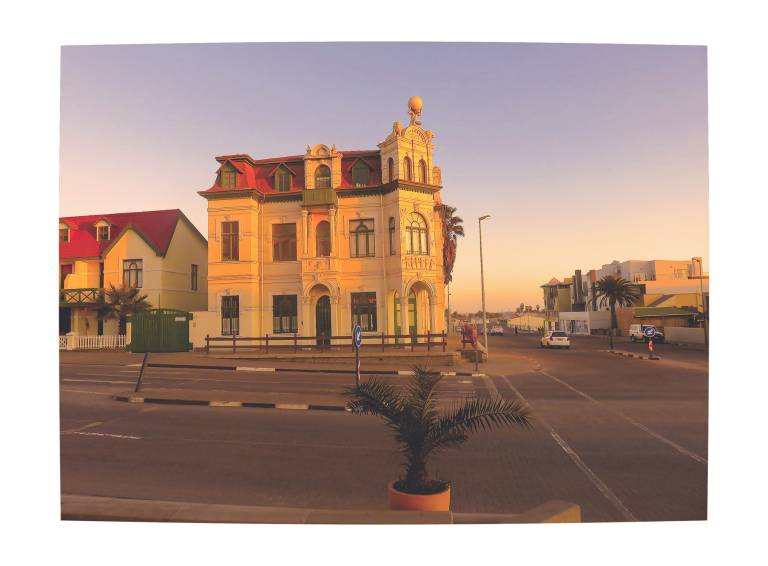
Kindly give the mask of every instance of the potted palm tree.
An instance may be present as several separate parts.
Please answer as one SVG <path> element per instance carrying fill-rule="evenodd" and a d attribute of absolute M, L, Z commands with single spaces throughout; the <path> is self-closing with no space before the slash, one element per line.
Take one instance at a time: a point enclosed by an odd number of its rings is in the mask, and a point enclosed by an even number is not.
<path fill-rule="evenodd" d="M 601 307 L 608 303 L 611 314 L 611 327 L 609 335 L 609 339 L 610 349 L 613 350 L 613 336 L 618 326 L 616 314 L 616 305 L 624 307 L 628 307 L 639 301 L 640 297 L 637 287 L 624 278 L 609 275 L 600 279 L 596 284 L 596 292 Z"/>
<path fill-rule="evenodd" d="M 430 477 L 427 468 L 428 459 L 433 454 L 442 450 L 460 447 L 468 438 L 469 434 L 508 425 L 515 425 L 525 429 L 530 426 L 529 407 L 517 400 L 506 400 L 502 398 L 472 398 L 453 404 L 444 412 L 438 411 L 436 393 L 441 376 L 416 366 L 413 377 L 404 390 L 398 390 L 393 385 L 373 379 L 345 389 L 345 395 L 350 398 L 347 408 L 354 413 L 379 416 L 383 418 L 394 437 L 404 458 L 404 476 L 388 485 L 389 508 L 399 510 L 450 510 L 450 482 Z"/>

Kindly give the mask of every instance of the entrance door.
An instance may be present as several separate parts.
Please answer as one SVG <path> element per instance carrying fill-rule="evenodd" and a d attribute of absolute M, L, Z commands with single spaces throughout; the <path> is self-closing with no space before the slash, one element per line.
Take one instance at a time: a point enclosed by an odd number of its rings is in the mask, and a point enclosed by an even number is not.
<path fill-rule="evenodd" d="M 411 288 L 408 299 L 408 317 L 409 333 L 412 337 L 417 334 L 418 327 L 417 312 L 417 299 L 415 291 Z"/>
<path fill-rule="evenodd" d="M 59 307 L 59 336 L 65 335 L 71 331 L 71 307 Z"/>
<path fill-rule="evenodd" d="M 330 336 L 332 336 L 331 317 L 331 308 L 329 296 L 325 295 L 320 297 L 316 305 L 316 312 L 315 316 L 316 322 L 316 327 L 317 345 L 321 347 L 330 347 Z M 321 338 L 323 336 L 326 338 Z"/>

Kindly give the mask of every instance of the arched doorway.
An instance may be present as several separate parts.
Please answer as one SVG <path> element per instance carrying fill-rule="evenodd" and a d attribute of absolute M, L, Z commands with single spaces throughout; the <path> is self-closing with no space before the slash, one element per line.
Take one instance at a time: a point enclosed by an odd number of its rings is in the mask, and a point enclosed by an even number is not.
<path fill-rule="evenodd" d="M 321 347 L 329 347 L 332 334 L 331 313 L 331 308 L 330 297 L 327 295 L 323 295 L 317 301 L 315 309 L 316 334 L 317 338 L 317 345 Z"/>

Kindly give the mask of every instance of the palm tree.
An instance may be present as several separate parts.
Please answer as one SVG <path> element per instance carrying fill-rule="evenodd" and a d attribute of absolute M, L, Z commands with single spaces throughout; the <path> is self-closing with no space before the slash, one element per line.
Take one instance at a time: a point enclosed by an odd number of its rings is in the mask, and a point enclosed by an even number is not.
<path fill-rule="evenodd" d="M 445 284 L 449 284 L 452 280 L 452 273 L 455 262 L 457 250 L 457 237 L 464 237 L 463 218 L 455 216 L 456 208 L 443 204 L 436 206 L 441 218 L 443 233 L 443 267 Z"/>
<path fill-rule="evenodd" d="M 517 400 L 475 398 L 453 403 L 445 414 L 437 411 L 436 389 L 442 378 L 439 374 L 431 373 L 421 367 L 415 367 L 413 377 L 404 391 L 399 391 L 390 384 L 373 379 L 348 388 L 343 392 L 351 399 L 347 406 L 352 412 L 382 417 L 393 434 L 401 453 L 404 457 L 405 477 L 395 484 L 395 488 L 406 493 L 421 494 L 438 493 L 446 488 L 447 482 L 430 479 L 427 470 L 427 459 L 432 453 L 459 446 L 467 440 L 469 434 L 507 425 L 517 425 L 523 428 L 530 428 L 529 407 Z"/>
<path fill-rule="evenodd" d="M 147 300 L 147 295 L 141 295 L 138 287 L 127 286 L 124 284 L 117 288 L 111 283 L 109 288 L 100 294 L 97 303 L 97 315 L 100 320 L 104 320 L 115 319 L 119 320 L 119 334 L 126 334 L 127 321 L 127 317 L 134 314 L 148 310 L 152 306 Z"/>
<path fill-rule="evenodd" d="M 604 277 L 597 282 L 595 287 L 600 306 L 604 306 L 608 303 L 611 313 L 611 329 L 609 335 L 610 349 L 613 349 L 613 335 L 618 326 L 616 315 L 616 305 L 623 307 L 628 307 L 637 302 L 640 297 L 637 287 L 624 278 L 609 275 Z"/>

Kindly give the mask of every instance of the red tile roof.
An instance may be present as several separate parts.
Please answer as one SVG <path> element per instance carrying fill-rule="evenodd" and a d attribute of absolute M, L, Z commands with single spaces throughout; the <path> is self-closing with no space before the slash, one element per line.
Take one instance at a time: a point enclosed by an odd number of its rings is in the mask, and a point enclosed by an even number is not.
<path fill-rule="evenodd" d="M 305 178 L 304 155 L 297 155 L 267 158 L 256 160 L 245 154 L 234 154 L 215 157 L 217 161 L 223 165 L 229 162 L 238 169 L 237 178 L 237 190 L 255 190 L 263 194 L 272 194 L 277 193 L 274 181 L 274 173 L 277 167 L 281 164 L 293 173 L 290 193 L 303 191 Z M 352 150 L 350 151 L 339 151 L 342 155 L 341 168 L 342 172 L 340 189 L 356 188 L 352 181 L 351 169 L 354 163 L 360 158 L 372 168 L 368 187 L 381 185 L 380 150 Z M 201 192 L 218 192 L 231 191 L 216 184 L 216 179 L 213 186 Z"/>
<path fill-rule="evenodd" d="M 59 221 L 67 224 L 70 228 L 69 241 L 65 242 L 59 241 L 59 259 L 70 259 L 88 257 L 100 257 L 123 233 L 129 227 L 138 232 L 159 255 L 165 255 L 178 221 L 182 219 L 190 223 L 179 209 L 167 210 L 132 212 L 65 217 L 60 217 Z M 103 218 L 111 223 L 110 240 L 106 241 L 97 241 L 94 223 Z"/>

